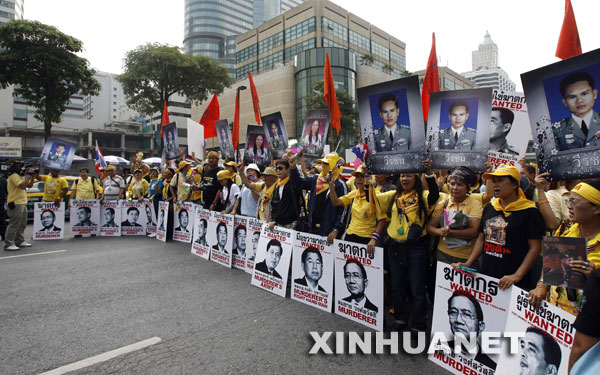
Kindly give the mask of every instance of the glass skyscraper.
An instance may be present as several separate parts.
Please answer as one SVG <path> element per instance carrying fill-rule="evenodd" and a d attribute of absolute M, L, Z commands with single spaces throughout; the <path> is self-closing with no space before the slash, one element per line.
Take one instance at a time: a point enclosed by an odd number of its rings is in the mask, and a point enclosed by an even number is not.
<path fill-rule="evenodd" d="M 235 78 L 236 53 L 235 38 L 262 23 L 300 4 L 306 0 L 185 0 L 184 49 L 187 54 L 210 56 L 222 62 L 228 69 L 231 76 Z"/>

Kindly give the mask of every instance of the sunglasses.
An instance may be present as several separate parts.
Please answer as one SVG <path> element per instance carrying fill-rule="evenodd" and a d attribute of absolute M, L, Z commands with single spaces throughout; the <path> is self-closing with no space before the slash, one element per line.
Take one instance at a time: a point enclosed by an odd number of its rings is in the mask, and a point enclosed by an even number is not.
<path fill-rule="evenodd" d="M 277 172 L 278 171 L 285 170 L 285 167 L 281 166 L 277 166 L 279 167 L 276 167 Z"/>

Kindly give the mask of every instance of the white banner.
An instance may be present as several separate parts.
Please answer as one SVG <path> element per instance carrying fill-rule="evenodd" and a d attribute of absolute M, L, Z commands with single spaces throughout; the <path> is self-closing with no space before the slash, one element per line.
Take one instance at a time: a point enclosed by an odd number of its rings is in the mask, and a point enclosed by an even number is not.
<path fill-rule="evenodd" d="M 99 200 L 73 200 L 75 199 L 69 201 L 70 207 L 70 221 L 71 231 L 73 235 L 99 235 L 100 211 L 100 207 Z"/>
<path fill-rule="evenodd" d="M 187 137 L 188 149 L 190 156 L 194 153 L 196 158 L 203 159 L 204 135 L 204 127 L 198 123 L 188 118 L 187 121 Z"/>
<path fill-rule="evenodd" d="M 312 306 L 325 311 L 331 312 L 333 296 L 334 261 L 332 245 L 328 245 L 325 237 L 299 232 L 295 232 L 295 238 L 293 246 L 292 273 L 293 285 L 292 283 L 291 297 L 292 299 Z"/>
<path fill-rule="evenodd" d="M 34 205 L 34 216 L 33 239 L 36 240 L 41 240 L 64 239 L 65 210 L 65 205 L 62 201 L 58 206 L 53 202 L 36 202 Z"/>
<path fill-rule="evenodd" d="M 192 254 L 196 255 L 208 260 L 210 255 L 210 247 L 207 241 L 207 233 L 208 223 L 211 218 L 211 214 L 209 210 L 203 209 L 201 205 L 196 205 L 195 222 L 195 227 L 193 237 L 192 246 L 191 250 Z"/>
<path fill-rule="evenodd" d="M 18 158 L 22 157 L 22 137 L 0 137 L 0 157 L 4 157 L 11 158 L 18 157 Z"/>
<path fill-rule="evenodd" d="M 436 332 L 443 332 L 448 347 L 429 355 L 429 359 L 446 370 L 455 374 L 490 375 L 495 371 L 499 355 L 482 353 L 482 334 L 489 332 L 505 332 L 507 312 L 506 308 L 509 304 L 511 292 L 507 290 L 501 291 L 498 287 L 498 279 L 479 274 L 472 276 L 461 272 L 442 262 L 438 262 L 437 266 L 434 309 L 431 329 L 433 338 Z M 476 343 L 470 347 L 461 346 L 461 352 L 454 352 L 455 340 L 455 335 L 462 334 L 468 339 L 471 333 L 476 334 Z M 474 350 L 476 345 L 476 353 L 469 353 L 468 349 Z"/>
<path fill-rule="evenodd" d="M 231 268 L 232 264 L 233 223 L 233 215 L 221 214 L 211 210 L 211 219 L 209 222 L 207 237 L 209 245 L 212 244 L 211 249 L 211 254 L 210 259 L 220 264 Z"/>
<path fill-rule="evenodd" d="M 268 225 L 264 225 L 258 245 L 254 270 L 251 284 L 271 292 L 285 298 L 290 262 L 293 246 L 294 235 L 295 231 L 277 226 L 271 231 Z"/>
<path fill-rule="evenodd" d="M 159 204 L 159 210 L 157 224 L 156 239 L 163 242 L 166 242 L 167 236 L 168 223 L 169 213 L 169 202 L 165 202 L 161 201 Z"/>
<path fill-rule="evenodd" d="M 174 212 L 174 222 L 173 239 L 181 242 L 190 243 L 192 239 L 192 233 L 195 215 L 194 214 L 195 211 L 193 202 L 182 202 L 176 204 L 176 208 Z"/>
<path fill-rule="evenodd" d="M 383 300 L 383 248 L 377 248 L 371 257 L 367 252 L 367 245 L 338 240 L 334 240 L 335 266 L 335 313 L 339 315 L 379 331 L 383 330 L 384 309 Z"/>

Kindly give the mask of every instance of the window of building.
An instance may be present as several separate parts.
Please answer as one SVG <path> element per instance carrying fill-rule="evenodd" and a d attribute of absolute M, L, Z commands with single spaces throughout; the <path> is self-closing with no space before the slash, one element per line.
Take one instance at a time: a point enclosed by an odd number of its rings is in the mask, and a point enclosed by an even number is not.
<path fill-rule="evenodd" d="M 322 17 L 322 32 L 330 34 L 345 41 L 348 41 L 348 28 L 325 17 Z"/>
<path fill-rule="evenodd" d="M 283 31 L 280 32 L 267 38 L 263 40 L 258 43 L 258 54 L 261 54 L 271 50 L 283 44 L 284 35 Z"/>
<path fill-rule="evenodd" d="M 305 50 L 316 47 L 316 38 L 312 38 L 307 40 L 300 43 L 295 44 L 285 49 L 284 54 L 285 52 L 285 60 L 288 61 L 293 59 L 295 55 L 296 55 Z"/>
<path fill-rule="evenodd" d="M 364 50 L 369 51 L 371 50 L 370 45 L 370 40 L 369 38 L 358 33 L 352 30 L 349 30 L 349 42 L 355 46 Z"/>
<path fill-rule="evenodd" d="M 113 98 L 117 98 L 117 95 L 115 94 L 114 93 Z"/>
<path fill-rule="evenodd" d="M 113 91 L 116 92 L 117 90 L 116 86 L 115 88 L 114 86 Z"/>
<path fill-rule="evenodd" d="M 449 80 L 448 78 L 444 78 L 444 88 L 449 90 L 453 90 L 455 89 L 455 85 L 453 81 Z"/>
<path fill-rule="evenodd" d="M 341 44 L 327 38 L 322 38 L 322 46 L 325 47 L 334 47 L 347 49 L 347 47 Z"/>
<path fill-rule="evenodd" d="M 17 108 L 13 109 L 13 118 L 16 119 L 26 120 L 27 118 L 27 110 L 25 109 L 15 109 Z"/>
<path fill-rule="evenodd" d="M 405 68 L 406 66 L 406 61 L 405 56 L 402 55 L 394 51 L 390 51 L 390 59 L 392 64 L 395 64 L 401 67 Z"/>
<path fill-rule="evenodd" d="M 276 64 L 283 61 L 283 51 L 282 51 L 269 55 L 264 58 L 260 59 L 258 63 L 258 71 L 262 71 L 267 69 L 271 69 Z"/>
<path fill-rule="evenodd" d="M 308 34 L 316 31 L 316 23 L 315 16 L 311 18 L 306 20 L 298 24 L 294 25 L 290 27 L 285 30 L 285 43 L 289 43 L 289 42 Z"/>
<path fill-rule="evenodd" d="M 250 45 L 252 46 L 247 47 L 236 53 L 236 62 L 239 63 L 247 60 L 256 56 L 257 56 L 258 51 L 257 50 L 257 44 Z"/>
<path fill-rule="evenodd" d="M 374 41 L 371 41 L 371 52 L 375 55 L 380 57 L 388 61 L 390 60 L 390 53 L 389 48 L 386 47 Z"/>
<path fill-rule="evenodd" d="M 253 62 L 245 65 L 239 68 L 237 68 L 236 73 L 236 79 L 242 79 L 247 77 L 247 73 L 248 69 L 252 73 L 256 73 L 258 69 L 258 63 L 255 61 Z"/>
<path fill-rule="evenodd" d="M 15 3 L 10 1 L 4 0 L 0 0 L 0 6 L 3 6 L 8 8 L 15 9 Z"/>

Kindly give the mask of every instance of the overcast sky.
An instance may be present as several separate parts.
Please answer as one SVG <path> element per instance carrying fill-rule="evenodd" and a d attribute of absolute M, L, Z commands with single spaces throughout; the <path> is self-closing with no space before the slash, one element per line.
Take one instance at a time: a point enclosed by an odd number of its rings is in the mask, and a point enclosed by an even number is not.
<path fill-rule="evenodd" d="M 431 33 L 436 32 L 438 62 L 440 66 L 448 66 L 459 73 L 471 70 L 471 51 L 476 50 L 487 29 L 499 48 L 500 66 L 508 72 L 511 79 L 521 87 L 519 74 L 559 60 L 554 55 L 564 13 L 564 0 L 420 0 L 414 1 L 366 0 L 334 0 L 334 2 L 406 43 L 406 58 L 408 71 L 417 71 L 425 68 L 431 45 Z M 25 0 L 25 17 L 56 26 L 62 31 L 83 41 L 85 49 L 84 55 L 96 70 L 114 73 L 122 73 L 122 59 L 127 51 L 147 42 L 156 42 L 183 46 L 184 0 L 107 0 L 101 1 L 79 0 Z M 584 53 L 600 47 L 597 26 L 600 9 L 600 0 L 572 0 L 582 45 Z"/>

